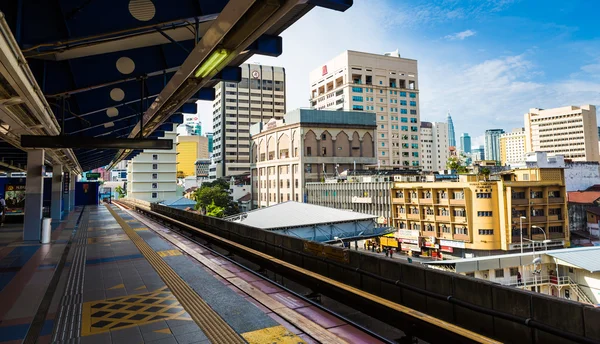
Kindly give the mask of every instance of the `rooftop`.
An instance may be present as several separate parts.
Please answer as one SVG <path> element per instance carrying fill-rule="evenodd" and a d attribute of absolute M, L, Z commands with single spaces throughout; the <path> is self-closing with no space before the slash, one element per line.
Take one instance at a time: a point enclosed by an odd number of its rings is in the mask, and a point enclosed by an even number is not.
<path fill-rule="evenodd" d="M 240 216 L 236 215 L 225 219 L 231 221 L 236 219 L 236 221 L 249 226 L 264 229 L 277 229 L 284 228 L 303 227 L 326 223 L 334 223 L 371 220 L 376 218 L 376 216 L 349 211 L 342 210 L 304 203 L 289 201 L 264 208 L 253 210 L 246 213 L 246 216 L 239 220 Z"/>
<path fill-rule="evenodd" d="M 192 207 L 196 205 L 196 202 L 187 198 L 183 197 L 176 197 L 178 198 L 169 199 L 162 202 L 161 203 L 166 206 L 190 206 Z"/>
<path fill-rule="evenodd" d="M 600 199 L 600 191 L 570 191 L 572 192 L 568 192 L 568 202 L 571 203 L 590 204 L 599 199 Z"/>

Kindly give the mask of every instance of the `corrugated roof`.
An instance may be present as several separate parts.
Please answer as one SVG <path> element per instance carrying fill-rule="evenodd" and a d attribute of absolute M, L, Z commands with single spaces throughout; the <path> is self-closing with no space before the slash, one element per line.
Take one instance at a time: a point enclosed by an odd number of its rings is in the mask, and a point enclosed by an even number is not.
<path fill-rule="evenodd" d="M 569 249 L 550 251 L 544 253 L 555 258 L 593 273 L 600 271 L 600 246 L 596 246 L 592 247 L 586 247 Z"/>
<path fill-rule="evenodd" d="M 177 198 L 171 199 L 163 201 L 162 204 L 168 206 L 195 206 L 196 202 L 190 199 L 183 197 L 179 197 Z"/>
<path fill-rule="evenodd" d="M 568 202 L 573 203 L 591 204 L 592 203 L 600 198 L 600 191 L 570 191 L 572 192 L 568 192 Z"/>
<path fill-rule="evenodd" d="M 265 229 L 270 229 L 298 227 L 327 223 L 370 220 L 376 218 L 376 216 L 349 211 L 325 207 L 311 204 L 290 201 L 247 212 L 247 216 L 240 221 L 235 221 L 250 226 Z M 239 215 L 237 215 L 231 218 L 239 219 Z"/>

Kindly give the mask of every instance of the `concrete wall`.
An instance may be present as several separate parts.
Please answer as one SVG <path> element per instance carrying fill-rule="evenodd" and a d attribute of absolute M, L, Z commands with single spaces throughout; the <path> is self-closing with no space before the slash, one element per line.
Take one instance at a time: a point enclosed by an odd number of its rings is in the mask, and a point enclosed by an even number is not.
<path fill-rule="evenodd" d="M 600 168 L 598 162 L 574 162 L 565 164 L 565 180 L 567 192 L 571 191 L 584 190 L 593 185 L 600 184 Z"/>
<path fill-rule="evenodd" d="M 587 208 L 596 206 L 591 204 L 568 203 L 569 229 L 570 231 L 583 230 L 587 229 L 587 219 L 586 212 Z"/>
<path fill-rule="evenodd" d="M 575 343 L 549 333 L 554 329 L 600 341 L 600 310 L 583 304 L 536 293 L 529 292 L 463 276 L 458 274 L 430 269 L 421 265 L 383 259 L 356 251 L 343 250 L 343 259 L 335 255 L 340 248 L 314 243 L 307 245 L 303 240 L 226 221 L 153 204 L 151 209 L 171 218 L 182 221 L 253 249 L 372 294 L 490 337 L 507 342 L 532 343 Z M 359 310 L 401 328 L 405 323 L 416 327 L 425 340 L 441 340 L 448 343 L 469 342 L 454 337 L 447 331 L 441 333 L 437 327 L 420 327 L 424 322 L 419 322 L 420 314 L 412 312 L 408 314 L 396 308 L 387 306 L 328 284 L 321 283 L 316 290 L 333 297 L 342 297 Z M 507 320 L 499 314 L 488 314 L 475 310 L 473 305 L 505 314 L 520 317 L 521 323 Z M 262 258 L 267 269 L 286 269 L 268 259 Z M 532 329 L 524 323 L 526 318 L 533 320 L 529 324 L 541 323 L 547 330 Z M 287 278 L 311 281 L 311 274 L 298 274 Z M 327 250 L 334 251 L 331 255 L 324 254 Z M 427 328 L 432 332 L 422 331 Z"/>

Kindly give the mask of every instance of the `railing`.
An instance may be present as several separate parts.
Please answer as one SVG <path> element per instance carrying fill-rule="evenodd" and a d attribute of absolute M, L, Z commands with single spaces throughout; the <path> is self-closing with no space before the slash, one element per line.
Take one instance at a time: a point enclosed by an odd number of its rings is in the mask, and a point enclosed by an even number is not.
<path fill-rule="evenodd" d="M 526 288 L 544 285 L 569 286 L 571 291 L 577 295 L 579 302 L 592 304 L 592 302 L 579 285 L 572 280 L 569 276 L 542 275 L 538 276 L 534 275 L 529 277 L 518 280 L 517 276 L 513 276 L 501 283 L 503 285 L 521 288 Z"/>

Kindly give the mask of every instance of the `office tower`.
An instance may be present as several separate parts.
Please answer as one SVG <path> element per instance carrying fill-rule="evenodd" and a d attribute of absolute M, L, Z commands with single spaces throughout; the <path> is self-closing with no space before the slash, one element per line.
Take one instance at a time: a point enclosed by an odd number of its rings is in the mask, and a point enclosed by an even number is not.
<path fill-rule="evenodd" d="M 469 155 L 470 152 L 471 154 L 471 138 L 468 133 L 463 133 L 460 138 L 460 150 L 467 155 Z"/>
<path fill-rule="evenodd" d="M 208 141 L 208 148 L 209 156 L 211 156 L 213 152 L 213 134 L 212 132 L 208 132 L 204 135 L 207 137 Z"/>
<path fill-rule="evenodd" d="M 423 171 L 436 171 L 445 170 L 449 156 L 448 133 L 448 127 L 447 123 L 441 122 L 421 122 L 421 128 L 420 132 L 421 138 L 421 163 Z"/>
<path fill-rule="evenodd" d="M 480 146 L 476 148 L 472 148 L 472 152 L 471 154 L 473 161 L 478 161 L 485 160 L 485 149 L 483 145 L 480 145 Z"/>
<path fill-rule="evenodd" d="M 525 141 L 526 137 L 525 133 L 524 128 L 513 129 L 510 133 L 505 133 L 500 136 L 500 147 L 501 161 L 500 159 L 502 165 L 507 165 L 519 163 L 523 163 L 525 159 Z"/>
<path fill-rule="evenodd" d="M 456 147 L 455 132 L 453 122 L 449 111 L 447 115 L 448 133 L 448 138 L 449 146 L 454 147 Z"/>
<path fill-rule="evenodd" d="M 596 109 L 594 105 L 584 105 L 580 106 L 570 106 L 545 110 L 534 108 L 524 115 L 525 129 L 525 152 L 541 151 L 563 155 L 565 159 L 571 159 L 575 161 L 600 161 L 598 138 L 598 131 L 596 115 Z"/>
<path fill-rule="evenodd" d="M 196 161 L 200 159 L 209 159 L 208 142 L 208 138 L 206 137 L 195 135 L 189 136 L 178 136 L 177 141 L 177 165 L 178 177 L 182 178 L 190 176 L 196 176 Z"/>
<path fill-rule="evenodd" d="M 417 61 L 400 57 L 398 53 L 388 53 L 384 55 L 352 51 L 346 51 L 310 73 L 310 107 L 317 109 L 366 111 L 375 113 L 377 120 L 376 145 L 378 162 L 383 166 L 417 168 L 421 165 L 419 141 L 420 123 Z"/>
<path fill-rule="evenodd" d="M 215 177 L 220 177 L 250 173 L 250 138 L 249 127 L 257 122 L 266 123 L 272 118 L 281 119 L 286 112 L 285 101 L 286 88 L 285 83 L 285 68 L 250 64 L 242 64 L 242 79 L 241 83 L 221 82 L 215 86 L 216 97 L 213 103 L 213 127 L 214 141 L 213 152 Z"/>
<path fill-rule="evenodd" d="M 500 135 L 504 133 L 504 129 L 488 129 L 485 133 L 485 156 L 486 160 L 491 160 L 500 161 L 500 154 L 499 139 Z"/>
<path fill-rule="evenodd" d="M 192 115 L 190 114 L 185 114 L 184 117 L 184 121 L 185 122 L 180 125 L 184 127 L 184 134 L 189 136 L 190 135 L 202 135 L 202 124 L 198 117 L 197 113 Z"/>
<path fill-rule="evenodd" d="M 176 192 L 177 152 L 174 144 L 172 150 L 153 150 L 147 149 L 127 163 L 127 197 L 153 202 L 158 202 L 176 197 Z M 176 130 L 165 132 L 164 139 L 170 139 L 176 142 L 177 136 Z"/>

